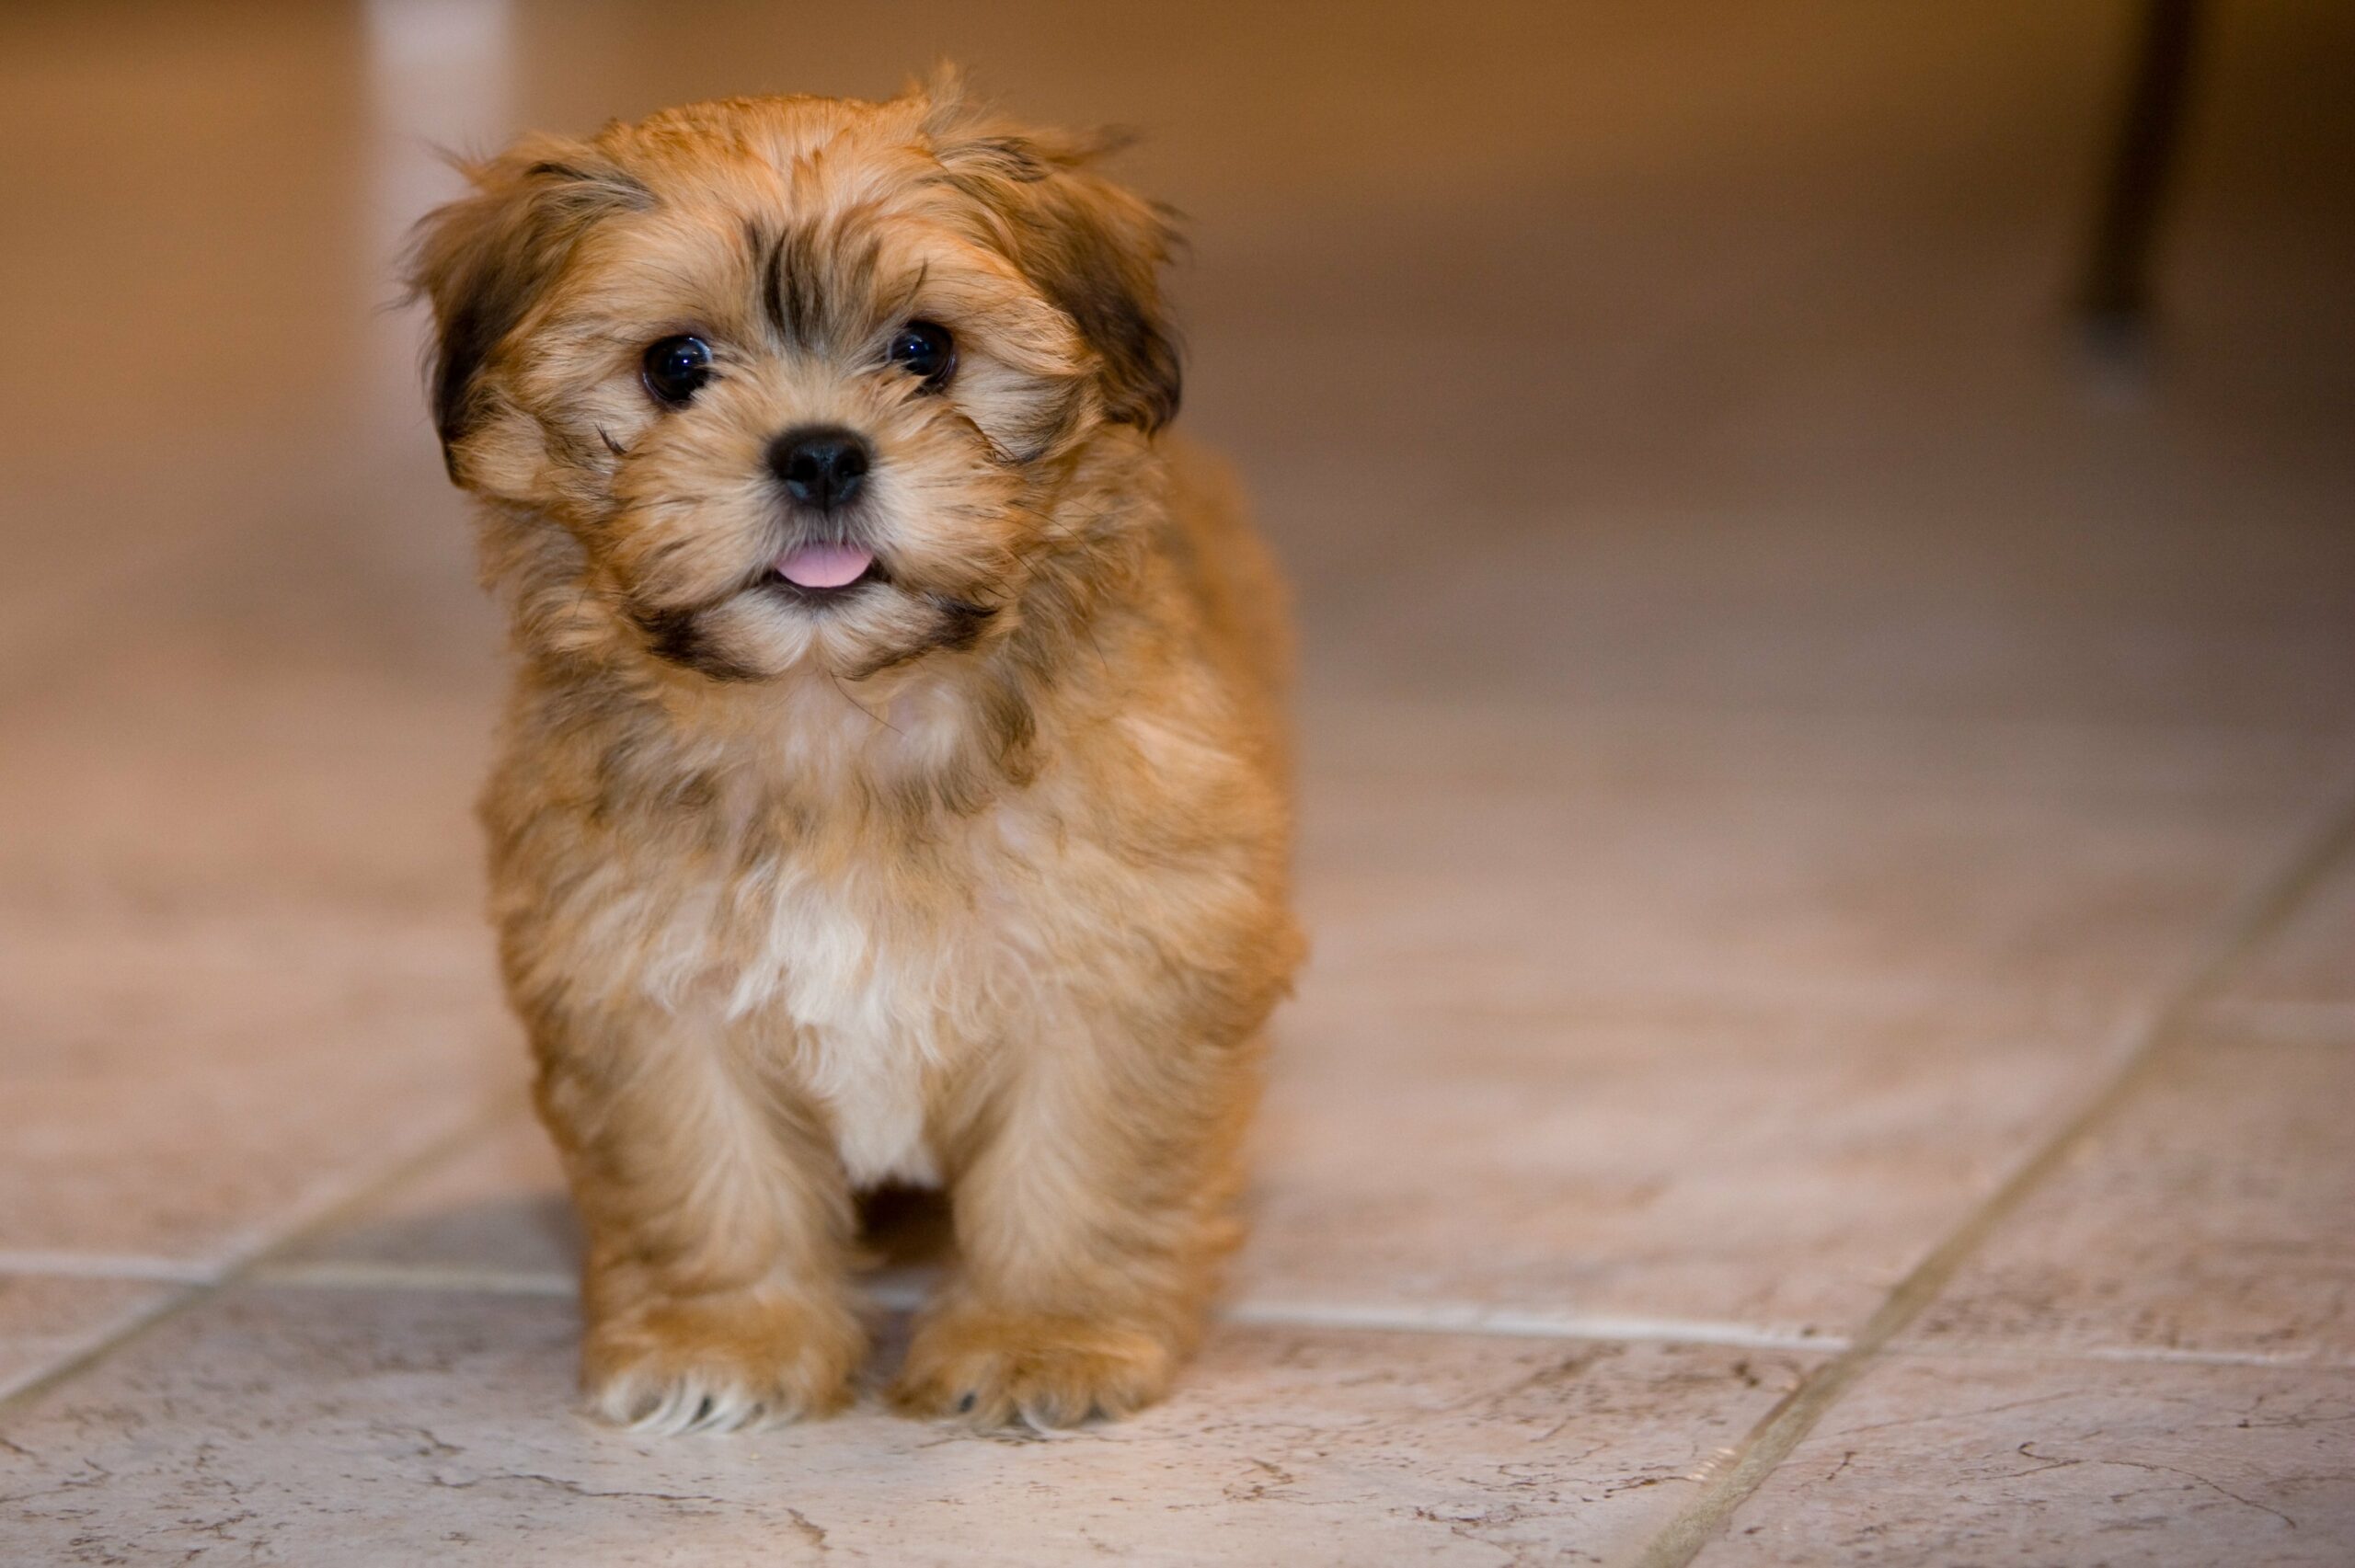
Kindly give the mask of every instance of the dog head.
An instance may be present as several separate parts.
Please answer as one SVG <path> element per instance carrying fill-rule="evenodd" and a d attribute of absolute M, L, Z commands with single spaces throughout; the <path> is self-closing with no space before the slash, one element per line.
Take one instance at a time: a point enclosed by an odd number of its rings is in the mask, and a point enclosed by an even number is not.
<path fill-rule="evenodd" d="M 475 191 L 423 221 L 411 277 L 434 311 L 431 406 L 452 477 L 533 532 L 545 589 L 640 654 L 719 680 L 760 680 L 803 666 L 858 677 L 994 635 L 1068 526 L 1052 518 L 1053 490 L 1089 445 L 1122 426 L 1151 433 L 1176 414 L 1180 375 L 1156 280 L 1173 240 L 1166 216 L 1091 170 L 1097 145 L 994 123 L 943 81 L 883 103 L 793 97 L 726 100 L 670 110 L 579 143 L 534 138 L 466 171 Z"/>

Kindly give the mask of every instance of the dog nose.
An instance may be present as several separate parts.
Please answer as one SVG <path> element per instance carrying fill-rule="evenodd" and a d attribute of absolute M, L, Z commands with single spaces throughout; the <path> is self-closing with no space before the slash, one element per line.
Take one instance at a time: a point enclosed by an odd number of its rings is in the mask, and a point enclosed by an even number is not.
<path fill-rule="evenodd" d="M 768 464 L 795 501 L 821 511 L 830 511 L 846 506 L 862 488 L 870 465 L 871 453 L 865 441 L 854 432 L 835 426 L 790 429 L 775 439 L 768 452 Z"/>

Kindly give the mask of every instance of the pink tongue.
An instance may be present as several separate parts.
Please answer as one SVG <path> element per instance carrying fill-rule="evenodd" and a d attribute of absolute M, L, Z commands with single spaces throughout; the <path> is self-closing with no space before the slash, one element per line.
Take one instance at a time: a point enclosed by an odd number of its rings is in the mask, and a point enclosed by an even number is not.
<path fill-rule="evenodd" d="M 867 571 L 873 562 L 872 552 L 845 544 L 818 544 L 802 545 L 787 553 L 776 562 L 776 570 L 789 581 L 803 588 L 825 589 L 847 586 Z"/>

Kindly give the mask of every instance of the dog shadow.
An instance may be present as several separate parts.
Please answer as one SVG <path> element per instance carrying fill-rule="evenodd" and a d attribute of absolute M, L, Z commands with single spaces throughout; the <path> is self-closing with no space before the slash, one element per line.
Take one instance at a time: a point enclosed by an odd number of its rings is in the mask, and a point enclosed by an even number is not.
<path fill-rule="evenodd" d="M 331 1259 L 464 1279 L 471 1276 L 517 1288 L 541 1284 L 552 1294 L 578 1279 L 585 1247 L 583 1229 L 569 1198 L 560 1189 L 517 1193 L 436 1207 L 428 1211 L 362 1221 L 337 1234 Z M 858 1203 L 859 1249 L 866 1276 L 907 1287 L 938 1272 L 954 1254 L 953 1233 L 946 1197 L 938 1192 L 888 1186 L 862 1196 Z"/>

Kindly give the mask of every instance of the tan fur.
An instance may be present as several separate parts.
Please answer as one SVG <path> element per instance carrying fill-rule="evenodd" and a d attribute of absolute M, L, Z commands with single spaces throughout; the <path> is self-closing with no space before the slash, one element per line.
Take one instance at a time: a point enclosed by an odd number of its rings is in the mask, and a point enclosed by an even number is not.
<path fill-rule="evenodd" d="M 1274 573 L 1220 474 L 1155 430 L 1176 410 L 1178 370 L 1155 279 L 1169 238 L 1163 216 L 1091 171 L 1085 145 L 997 124 L 942 81 L 884 103 L 771 97 L 693 106 L 574 143 L 536 140 L 469 171 L 477 193 L 426 221 L 415 273 L 437 319 L 436 409 L 453 476 L 480 498 L 487 578 L 511 611 L 516 671 L 500 757 L 484 800 L 504 971 L 538 1059 L 537 1096 L 586 1221 L 584 1389 L 593 1410 L 651 1428 L 725 1427 L 838 1408 L 865 1348 L 852 1296 L 856 1189 L 887 1179 L 943 1183 L 952 1200 L 959 1270 L 920 1322 L 894 1393 L 911 1412 L 1064 1423 L 1155 1399 L 1191 1345 L 1237 1226 L 1238 1145 L 1255 1093 L 1259 1032 L 1300 952 L 1288 911 L 1283 614 Z M 806 608 L 756 586 L 793 525 L 761 455 L 778 430 L 815 419 L 860 430 L 877 452 L 869 521 L 890 578 L 847 604 Z M 647 343 L 689 330 L 712 342 L 721 372 L 685 408 L 660 406 L 638 377 Z M 879 361 L 880 336 L 918 316 L 956 330 L 959 367 L 937 396 Z"/>

